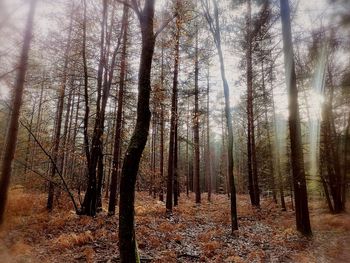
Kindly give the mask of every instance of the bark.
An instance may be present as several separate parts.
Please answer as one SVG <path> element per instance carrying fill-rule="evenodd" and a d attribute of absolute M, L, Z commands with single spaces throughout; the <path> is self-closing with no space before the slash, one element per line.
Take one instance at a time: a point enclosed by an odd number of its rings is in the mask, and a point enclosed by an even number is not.
<path fill-rule="evenodd" d="M 201 203 L 201 199 L 200 178 L 200 156 L 199 133 L 199 82 L 198 84 L 199 78 L 199 69 L 198 46 L 198 27 L 197 25 L 196 32 L 196 36 L 195 59 L 195 87 L 194 93 L 195 97 L 194 114 L 193 121 L 194 119 L 194 126 L 193 130 L 194 134 L 194 181 L 195 201 L 197 203 Z"/>
<path fill-rule="evenodd" d="M 159 196 L 159 200 L 163 202 L 164 200 L 164 181 L 165 183 L 164 176 L 164 121 L 165 123 L 164 116 L 164 105 L 161 101 L 160 104 L 160 112 L 161 110 L 160 117 L 160 162 L 159 166 L 160 172 L 160 179 Z M 161 60 L 161 90 L 163 93 L 164 89 L 164 78 L 165 80 L 164 71 L 164 43 L 162 43 Z"/>
<path fill-rule="evenodd" d="M 337 135 L 336 134 L 334 126 L 334 118 L 332 109 L 333 99 L 333 89 L 332 84 L 329 91 L 329 95 L 324 106 L 323 112 L 321 129 L 323 134 L 323 148 L 321 149 L 321 153 L 323 156 L 323 162 L 325 165 L 327 172 L 327 180 L 326 180 L 330 195 L 333 202 L 333 207 L 329 210 L 334 213 L 342 213 L 345 209 L 343 195 L 342 191 L 343 189 L 343 180 L 340 167 L 340 159 L 338 153 L 339 152 L 338 147 L 336 140 Z M 330 72 L 329 74 L 331 83 L 332 81 L 332 77 Z"/>
<path fill-rule="evenodd" d="M 107 0 L 103 0 L 102 20 L 101 24 L 100 45 L 100 52 L 99 63 L 97 73 L 97 90 L 96 113 L 94 128 L 91 143 L 90 155 L 88 159 L 88 182 L 86 191 L 84 199 L 82 206 L 82 214 L 91 216 L 95 216 L 97 212 L 99 204 L 99 183 L 101 179 L 99 176 L 101 174 L 100 169 L 102 169 L 100 159 L 104 157 L 102 156 L 103 150 L 103 145 L 102 140 L 104 117 L 104 105 L 107 101 L 108 95 L 106 98 L 105 90 L 102 90 L 103 86 L 103 70 L 106 62 L 106 58 L 104 53 L 105 39 L 105 30 L 107 18 L 107 9 L 108 7 Z"/>
<path fill-rule="evenodd" d="M 177 206 L 178 204 L 179 190 L 179 184 L 178 165 L 178 155 L 179 149 L 178 150 L 179 145 L 178 142 L 178 116 L 177 118 L 178 113 L 177 106 L 177 102 L 176 104 L 176 121 L 175 125 L 174 144 L 174 188 L 173 192 L 174 206 Z"/>
<path fill-rule="evenodd" d="M 238 230 L 237 210 L 236 197 L 236 191 L 233 172 L 234 165 L 233 152 L 233 128 L 231 111 L 230 102 L 230 97 L 229 86 L 226 77 L 224 60 L 222 50 L 221 41 L 221 37 L 218 8 L 216 0 L 213 0 L 214 8 L 214 20 L 210 15 L 209 11 L 208 2 L 204 3 L 205 15 L 207 21 L 214 39 L 215 44 L 217 49 L 220 63 L 220 69 L 224 92 L 225 104 L 225 110 L 226 124 L 228 132 L 227 151 L 228 175 L 230 199 L 231 203 L 231 207 L 232 233 L 236 230 Z"/>
<path fill-rule="evenodd" d="M 61 168 L 62 174 L 65 178 L 67 171 L 67 158 L 69 158 L 69 151 L 67 148 L 67 144 L 69 143 L 71 126 L 73 114 L 74 101 L 73 92 L 73 88 L 74 79 L 72 78 L 70 82 L 70 87 L 67 104 L 66 110 L 65 121 L 63 131 L 62 141 L 63 141 L 62 145 Z"/>
<path fill-rule="evenodd" d="M 69 161 L 70 165 L 69 169 L 72 174 L 73 180 L 75 181 L 79 181 L 75 177 L 77 174 L 75 170 L 75 166 L 77 161 L 77 158 L 75 158 L 75 153 L 76 149 L 75 144 L 76 146 L 76 141 L 78 130 L 79 111 L 80 107 L 81 99 L 81 87 L 79 86 L 77 94 L 78 97 L 76 107 L 74 121 L 73 131 L 72 140 L 72 144 L 71 146 L 72 150 L 72 154 L 71 154 L 73 158 Z"/>
<path fill-rule="evenodd" d="M 208 65 L 207 84 L 207 117 L 206 115 L 207 121 L 207 151 L 206 162 L 207 168 L 206 166 L 207 176 L 207 183 L 208 199 L 209 203 L 211 200 L 212 184 L 212 180 L 211 169 L 212 171 L 211 165 L 210 146 L 210 124 L 209 117 L 210 113 L 209 100 L 210 91 L 209 74 L 209 67 Z"/>
<path fill-rule="evenodd" d="M 285 69 L 287 89 L 289 92 L 289 128 L 291 148 L 291 159 L 294 191 L 296 220 L 297 230 L 301 232 L 304 235 L 312 235 L 309 214 L 307 189 L 305 175 L 303 152 L 302 145 L 298 98 L 298 91 L 296 83 L 296 78 L 294 57 L 290 17 L 290 9 L 288 0 L 280 0 L 282 25 L 283 42 L 283 46 L 285 62 Z"/>
<path fill-rule="evenodd" d="M 271 141 L 271 135 L 269 122 L 268 117 L 268 109 L 267 104 L 268 106 L 268 101 L 266 89 L 265 84 L 264 63 L 264 61 L 262 61 L 261 71 L 262 77 L 262 88 L 264 100 L 264 111 L 266 127 L 267 134 L 268 148 L 270 152 L 268 158 L 269 156 L 269 164 L 271 173 L 270 186 L 272 188 L 273 198 L 274 201 L 277 205 L 277 199 L 275 183 L 275 169 L 273 159 L 273 147 Z"/>
<path fill-rule="evenodd" d="M 41 131 L 42 107 L 43 101 L 44 83 L 44 79 L 41 84 L 41 87 L 39 101 L 37 113 L 35 129 L 35 133 L 38 138 L 39 138 Z M 37 146 L 35 143 L 33 146 L 31 161 L 30 167 L 33 168 L 34 158 L 36 155 Z M 45 78 L 45 74 L 43 74 L 43 78 Z"/>
<path fill-rule="evenodd" d="M 64 60 L 63 77 L 61 85 L 59 92 L 59 98 L 57 106 L 54 135 L 53 140 L 53 147 L 52 156 L 55 163 L 57 164 L 60 158 L 59 154 L 59 150 L 61 142 L 61 129 L 63 116 L 64 104 L 66 89 L 67 75 L 69 60 L 69 56 L 71 44 L 72 31 L 73 15 L 71 12 L 69 29 L 66 47 L 64 55 Z M 48 190 L 47 208 L 50 212 L 53 208 L 54 194 L 54 185 L 50 180 Z M 50 174 L 52 180 L 56 174 L 56 169 L 51 165 L 51 169 Z M 72 8 L 72 13 L 73 11 L 73 6 Z M 60 169 L 62 167 L 59 165 Z"/>
<path fill-rule="evenodd" d="M 110 195 L 108 213 L 110 215 L 115 215 L 115 207 L 117 198 L 118 180 L 118 175 L 121 143 L 122 125 L 123 104 L 124 100 L 125 79 L 126 73 L 126 60 L 127 52 L 128 30 L 128 7 L 124 6 L 123 22 L 125 26 L 124 32 L 123 41 L 122 55 L 120 65 L 120 82 L 118 94 L 118 102 L 116 123 L 114 143 L 113 154 L 113 165 L 111 177 L 110 191 Z"/>
<path fill-rule="evenodd" d="M 167 186 L 166 205 L 166 209 L 167 213 L 171 213 L 173 208 L 173 195 L 176 195 L 177 192 L 175 190 L 177 177 L 177 148 L 176 144 L 177 140 L 176 135 L 177 137 L 177 112 L 178 90 L 178 81 L 179 59 L 179 50 L 180 28 L 180 20 L 178 17 L 176 20 L 175 46 L 174 49 L 174 68 L 173 83 L 172 94 L 171 117 L 171 123 L 169 139 L 168 169 Z"/>
<path fill-rule="evenodd" d="M 107 21 L 108 0 L 103 0 L 103 7 L 101 27 L 100 48 L 100 57 L 97 75 L 97 92 L 96 115 L 94 129 L 92 137 L 90 153 L 88 167 L 88 184 L 82 207 L 82 213 L 87 215 L 94 216 L 97 212 L 101 210 L 101 206 L 102 186 L 104 170 L 103 139 L 105 117 L 106 107 L 113 78 L 116 56 L 120 46 L 124 28 L 122 23 L 121 33 L 118 38 L 117 44 L 114 51 L 110 62 L 106 54 L 109 54 L 109 44 L 112 31 L 109 35 L 106 33 Z M 105 45 L 105 35 L 107 35 L 106 46 Z M 109 72 L 103 75 L 104 70 Z M 111 30 L 112 30 L 113 25 L 111 21 Z M 113 13 L 115 7 L 113 7 Z"/>
<path fill-rule="evenodd" d="M 246 53 L 247 73 L 247 115 L 248 119 L 247 142 L 248 172 L 249 192 L 252 206 L 260 207 L 260 202 L 258 181 L 257 162 L 256 156 L 255 137 L 254 113 L 253 106 L 254 95 L 253 94 L 253 80 L 252 57 L 252 34 L 251 30 L 252 26 L 251 17 L 251 0 L 247 0 L 247 19 L 246 23 L 247 31 L 247 49 Z"/>
<path fill-rule="evenodd" d="M 281 167 L 281 162 L 279 149 L 280 149 L 278 136 L 277 123 L 275 107 L 274 100 L 273 98 L 272 101 L 272 107 L 274 123 L 275 143 L 275 155 L 276 161 L 275 159 L 276 164 L 276 168 L 278 176 L 278 186 L 280 197 L 282 211 L 286 211 L 286 207 L 284 194 L 284 190 L 283 177 Z M 272 78 L 271 78 L 270 83 L 271 87 L 272 99 L 273 97 L 274 99 Z M 271 75 L 272 73 L 272 65 L 270 69 L 271 71 Z"/>
<path fill-rule="evenodd" d="M 29 132 L 28 135 L 28 139 L 26 149 L 25 159 L 24 164 L 24 173 L 26 177 L 27 170 L 31 170 L 31 164 L 29 164 L 29 157 L 31 145 L 31 136 Z M 30 121 L 29 126 L 30 130 L 32 131 L 33 122 L 35 109 L 35 103 L 34 103 L 32 108 Z"/>
<path fill-rule="evenodd" d="M 161 124 L 160 131 L 160 162 L 159 166 L 160 172 L 160 183 L 159 196 L 159 200 L 163 202 L 164 200 L 163 190 L 164 186 L 164 107 L 162 103 L 161 106 L 161 113 L 160 126 Z"/>
<path fill-rule="evenodd" d="M 138 86 L 138 92 L 137 115 L 136 125 L 126 152 L 124 159 L 121 177 L 120 188 L 119 217 L 119 241 L 120 259 L 121 263 L 132 263 L 137 262 L 138 258 L 135 233 L 134 203 L 135 199 L 135 188 L 137 175 L 142 154 L 147 141 L 151 117 L 149 106 L 151 87 L 151 75 L 152 61 L 155 43 L 155 34 L 153 28 L 154 10 L 155 0 L 146 0 L 142 12 L 139 8 L 136 0 L 132 0 L 132 4 L 138 15 L 140 22 L 142 38 L 142 46 L 139 71 Z"/>
<path fill-rule="evenodd" d="M 14 90 L 14 94 L 12 104 L 11 114 L 6 139 L 4 152 L 3 156 L 1 169 L 0 188 L 0 226 L 4 221 L 4 215 L 6 206 L 8 189 L 9 187 L 12 169 L 12 164 L 16 148 L 17 139 L 18 133 L 20 109 L 21 107 L 25 80 L 28 64 L 28 60 L 31 40 L 32 38 L 33 23 L 36 4 L 37 2 L 36 0 L 32 0 L 30 3 L 30 8 L 28 16 L 24 33 L 23 45 L 22 47 L 16 79 Z"/>

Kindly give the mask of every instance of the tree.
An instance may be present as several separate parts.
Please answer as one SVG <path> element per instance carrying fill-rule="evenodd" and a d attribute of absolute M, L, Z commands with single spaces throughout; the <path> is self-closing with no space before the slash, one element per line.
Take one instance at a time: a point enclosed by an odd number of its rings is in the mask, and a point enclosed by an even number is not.
<path fill-rule="evenodd" d="M 124 100 L 125 77 L 126 73 L 126 58 L 128 30 L 128 8 L 125 4 L 123 18 L 124 30 L 122 54 L 120 65 L 120 81 L 118 95 L 118 103 L 116 123 L 114 143 L 113 152 L 113 158 L 110 191 L 110 195 L 108 211 L 108 215 L 115 215 L 115 208 L 117 197 L 118 176 L 120 152 L 122 125 L 123 102 Z"/>
<path fill-rule="evenodd" d="M 256 157 L 255 134 L 254 116 L 253 107 L 253 98 L 254 100 L 253 91 L 253 79 L 252 56 L 252 32 L 251 4 L 251 0 L 247 0 L 247 13 L 246 24 L 247 36 L 246 47 L 246 60 L 247 68 L 246 72 L 247 76 L 247 116 L 248 120 L 247 131 L 247 156 L 248 172 L 249 192 L 251 200 L 251 204 L 258 207 L 260 206 L 259 187 L 258 182 L 257 161 Z"/>
<path fill-rule="evenodd" d="M 16 148 L 17 139 L 19 123 L 19 118 L 24 88 L 26 74 L 28 66 L 28 61 L 30 46 L 32 38 L 33 23 L 35 10 L 37 1 L 33 0 L 30 3 L 30 7 L 28 16 L 24 32 L 23 44 L 18 68 L 14 90 L 14 94 L 12 104 L 11 115 L 8 127 L 8 130 L 5 145 L 5 149 L 2 162 L 0 184 L 0 226 L 4 221 L 4 215 L 6 204 L 7 198 L 7 194 L 9 186 L 11 176 L 12 168 L 12 164 Z"/>
<path fill-rule="evenodd" d="M 166 209 L 168 214 L 172 212 L 173 203 L 172 199 L 174 194 L 174 205 L 176 205 L 177 199 L 178 182 L 177 181 L 177 165 L 178 167 L 177 158 L 178 153 L 177 144 L 178 115 L 178 84 L 179 62 L 179 52 L 180 42 L 181 24 L 181 20 L 179 16 L 177 16 L 176 21 L 175 36 L 174 59 L 174 65 L 173 86 L 172 93 L 171 116 L 171 122 L 169 140 L 168 168 L 167 188 L 166 203 Z M 179 1 L 177 1 L 176 8 L 179 8 Z"/>
<path fill-rule="evenodd" d="M 91 144 L 87 138 L 87 132 L 84 133 L 85 141 L 87 165 L 88 170 L 87 175 L 88 181 L 87 188 L 82 206 L 81 213 L 91 216 L 95 216 L 97 212 L 102 210 L 102 203 L 101 199 L 102 193 L 102 186 L 104 170 L 104 164 L 103 160 L 104 154 L 103 150 L 104 146 L 103 140 L 103 136 L 105 128 L 106 108 L 114 75 L 117 54 L 120 47 L 124 28 L 122 23 L 120 33 L 118 36 L 117 43 L 115 46 L 111 55 L 111 38 L 114 25 L 113 17 L 115 6 L 113 2 L 112 18 L 110 24 L 109 33 L 107 29 L 108 0 L 103 0 L 102 16 L 100 38 L 100 50 L 98 67 L 97 72 L 97 82 L 96 105 L 95 119 L 91 141 Z M 89 111 L 88 104 L 85 109 Z M 85 115 L 85 119 L 89 117 L 86 113 Z M 87 123 L 88 119 L 83 121 Z"/>
<path fill-rule="evenodd" d="M 194 182 L 194 189 L 196 198 L 195 199 L 196 203 L 200 203 L 201 201 L 200 177 L 200 153 L 199 130 L 199 120 L 200 116 L 199 109 L 199 65 L 198 42 L 198 25 L 196 25 L 195 54 L 195 83 L 194 92 L 195 98 L 194 111 L 194 115 L 193 119 L 194 123 L 193 128 L 194 136 L 193 134 L 194 144 L 194 176 L 193 174 Z"/>
<path fill-rule="evenodd" d="M 310 235 L 312 234 L 309 216 L 308 202 L 307 189 L 305 175 L 303 152 L 302 145 L 298 98 L 298 91 L 296 83 L 296 78 L 294 56 L 292 39 L 289 0 L 280 0 L 280 6 L 282 26 L 284 59 L 285 63 L 285 72 L 287 89 L 289 92 L 289 127 L 291 151 L 291 159 L 294 191 L 296 220 L 297 230 L 306 235 Z"/>
<path fill-rule="evenodd" d="M 202 0 L 202 6 L 204 10 L 204 15 L 206 19 L 209 26 L 210 31 L 213 37 L 217 50 L 219 58 L 220 64 L 220 69 L 224 92 L 225 102 L 225 109 L 226 123 L 228 131 L 227 153 L 228 153 L 227 160 L 228 158 L 228 176 L 230 191 L 231 205 L 231 209 L 232 231 L 238 230 L 237 209 L 236 200 L 236 192 L 233 173 L 234 164 L 233 161 L 233 134 L 232 117 L 230 105 L 230 97 L 229 86 L 226 77 L 225 69 L 225 65 L 223 55 L 221 41 L 221 35 L 219 19 L 219 12 L 217 2 L 216 0 L 213 0 L 214 10 L 214 18 L 211 14 L 208 0 Z"/>
<path fill-rule="evenodd" d="M 71 15 L 67 41 L 64 56 L 64 60 L 62 81 L 58 96 L 57 108 L 55 124 L 53 140 L 53 146 L 52 155 L 54 163 L 58 163 L 59 157 L 59 150 L 61 142 L 61 129 L 63 117 L 64 104 L 66 91 L 68 69 L 69 59 L 69 55 L 71 44 L 72 31 L 73 15 L 74 6 L 72 6 L 72 11 Z M 52 181 L 49 182 L 48 191 L 47 208 L 50 212 L 53 208 L 54 194 L 54 185 Z M 53 179 L 56 174 L 56 170 L 53 164 L 51 167 L 51 178 Z"/>
<path fill-rule="evenodd" d="M 135 127 L 127 149 L 125 154 L 121 176 L 120 188 L 119 217 L 119 238 L 120 260 L 123 263 L 128 263 L 139 262 L 139 259 L 137 250 L 134 224 L 135 220 L 134 216 L 135 188 L 136 180 L 141 157 L 146 144 L 150 125 L 151 115 L 149 106 L 150 102 L 152 57 L 153 58 L 155 42 L 157 36 L 166 25 L 160 27 L 158 31 L 154 33 L 154 12 L 155 0 L 146 0 L 141 10 L 136 0 L 132 0 L 130 4 L 126 2 L 136 13 L 140 23 L 141 33 L 141 51 L 139 71 L 138 84 L 137 117 Z"/>

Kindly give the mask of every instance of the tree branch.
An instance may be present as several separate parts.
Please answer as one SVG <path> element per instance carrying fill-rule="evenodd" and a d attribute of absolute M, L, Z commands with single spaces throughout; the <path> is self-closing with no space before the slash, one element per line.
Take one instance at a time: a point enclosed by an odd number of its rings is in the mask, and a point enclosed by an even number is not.
<path fill-rule="evenodd" d="M 178 15 L 177 11 L 174 15 L 174 16 L 167 20 L 163 22 L 159 29 L 157 30 L 155 34 L 155 38 L 157 38 L 157 37 L 168 25 L 172 20 L 178 16 Z"/>
<path fill-rule="evenodd" d="M 125 5 L 133 10 L 134 10 L 140 20 L 141 18 L 141 16 L 142 12 L 141 12 L 137 3 L 135 0 L 130 0 L 132 1 L 131 5 L 128 1 L 129 0 L 115 0 L 118 2 Z"/>
<path fill-rule="evenodd" d="M 57 173 L 61 179 L 63 183 L 64 187 L 66 191 L 69 195 L 74 206 L 76 213 L 79 214 L 79 210 L 74 198 L 73 194 L 71 193 L 65 180 L 59 170 L 56 163 L 55 162 L 50 154 L 46 151 L 42 145 L 38 140 L 36 137 L 28 127 L 20 120 L 20 124 L 26 129 L 33 138 L 38 145 L 45 154 L 49 159 Z"/>

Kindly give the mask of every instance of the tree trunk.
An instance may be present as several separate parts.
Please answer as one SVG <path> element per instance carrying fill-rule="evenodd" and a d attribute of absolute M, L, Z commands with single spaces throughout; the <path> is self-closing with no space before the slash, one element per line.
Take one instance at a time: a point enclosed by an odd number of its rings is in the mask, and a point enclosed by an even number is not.
<path fill-rule="evenodd" d="M 24 37 L 22 49 L 17 73 L 13 99 L 12 104 L 11 115 L 7 133 L 5 146 L 1 169 L 0 188 L 0 226 L 4 221 L 4 215 L 6 206 L 8 189 L 10 182 L 12 168 L 12 164 L 16 148 L 18 132 L 20 110 L 21 106 L 25 80 L 28 64 L 28 59 L 31 41 L 32 37 L 33 23 L 36 4 L 37 0 L 31 0 L 30 3 L 30 8 L 28 16 L 24 33 Z"/>
<path fill-rule="evenodd" d="M 214 18 L 212 18 L 209 12 L 209 6 L 204 4 L 205 11 L 205 15 L 206 19 L 210 26 L 211 30 L 218 53 L 220 64 L 220 69 L 224 92 L 225 104 L 225 110 L 226 122 L 228 133 L 227 151 L 228 169 L 228 178 L 230 191 L 231 207 L 232 233 L 236 230 L 238 230 L 237 210 L 236 199 L 236 191 L 233 172 L 234 165 L 233 152 L 233 128 L 231 111 L 230 102 L 230 97 L 229 86 L 226 78 L 225 67 L 221 44 L 221 36 L 219 18 L 219 12 L 216 0 L 213 0 L 214 8 Z"/>
<path fill-rule="evenodd" d="M 298 92 L 296 82 L 296 78 L 294 57 L 290 17 L 290 9 L 288 0 L 280 0 L 282 25 L 284 55 L 285 61 L 285 69 L 287 89 L 289 92 L 289 126 L 291 149 L 291 159 L 293 178 L 295 205 L 295 209 L 297 230 L 306 235 L 311 235 L 312 233 L 310 224 L 308 204 L 308 198 L 305 174 L 300 122 L 298 98 Z"/>
<path fill-rule="evenodd" d="M 167 213 L 171 213 L 173 206 L 173 196 L 178 192 L 175 192 L 175 178 L 177 174 L 177 164 L 175 164 L 177 152 L 176 142 L 177 142 L 176 135 L 177 137 L 177 111 L 178 89 L 178 79 L 179 57 L 179 50 L 180 28 L 180 20 L 178 17 L 176 20 L 175 46 L 174 51 L 175 51 L 174 56 L 174 68 L 173 85 L 172 96 L 171 115 L 171 119 L 169 141 L 168 169 L 167 185 L 166 206 Z"/>
<path fill-rule="evenodd" d="M 252 57 L 252 48 L 251 25 L 251 0 L 247 0 L 247 19 L 246 23 L 247 31 L 247 49 L 246 53 L 247 73 L 247 109 L 248 125 L 247 136 L 248 170 L 249 193 L 250 195 L 252 205 L 258 207 L 260 206 L 259 188 L 258 183 L 257 162 L 256 158 L 255 135 L 254 117 L 253 104 L 253 80 Z"/>
<path fill-rule="evenodd" d="M 199 82 L 198 84 L 199 78 L 199 69 L 198 46 L 198 27 L 197 25 L 196 32 L 196 36 L 195 59 L 195 88 L 194 92 L 195 96 L 194 115 L 193 119 L 194 121 L 194 155 L 195 153 L 194 160 L 194 181 L 195 201 L 196 203 L 200 203 L 201 201 L 200 176 L 200 156 L 199 133 Z"/>
<path fill-rule="evenodd" d="M 274 201 L 277 205 L 277 199 L 275 183 L 275 169 L 273 159 L 273 149 L 271 141 L 271 135 L 269 122 L 268 117 L 268 109 L 267 104 L 268 106 L 268 101 L 266 89 L 265 84 L 264 63 L 263 59 L 262 61 L 261 73 L 262 75 L 262 88 L 264 100 L 264 111 L 266 127 L 267 135 L 268 146 L 269 154 L 269 164 L 271 173 L 270 186 L 272 188 L 273 198 Z M 273 96 L 272 99 L 273 101 Z"/>
<path fill-rule="evenodd" d="M 31 136 L 29 132 L 28 135 L 28 139 L 26 147 L 26 151 L 24 165 L 24 174 L 26 179 L 27 175 L 26 177 L 27 170 L 31 170 L 32 167 L 31 166 L 29 163 L 29 158 L 30 150 L 32 145 L 31 144 Z M 29 126 L 30 131 L 32 131 L 33 122 L 35 110 L 35 103 L 34 103 L 32 108 L 30 121 Z"/>
<path fill-rule="evenodd" d="M 209 100 L 210 91 L 209 72 L 209 65 L 208 65 L 207 84 L 207 117 L 206 115 L 207 121 L 207 153 L 206 160 L 207 181 L 208 200 L 210 203 L 211 199 L 212 185 L 211 165 L 210 146 L 210 126 L 209 117 L 210 113 Z"/>
<path fill-rule="evenodd" d="M 127 48 L 128 26 L 129 28 L 128 21 L 128 7 L 124 6 L 123 22 L 125 26 L 123 40 L 123 45 L 120 69 L 120 82 L 118 94 L 118 103 L 116 123 L 114 143 L 113 154 L 113 165 L 111 177 L 110 194 L 108 212 L 109 215 L 115 215 L 115 207 L 117 198 L 118 180 L 118 176 L 119 164 L 120 154 L 119 156 L 121 146 L 122 120 L 123 107 L 124 97 L 125 79 L 126 73 L 126 62 Z"/>
<path fill-rule="evenodd" d="M 161 104 L 161 113 L 160 126 L 161 124 L 160 131 L 160 162 L 159 166 L 160 172 L 160 180 L 159 195 L 159 199 L 162 203 L 164 200 L 164 195 L 163 191 L 164 185 L 164 106 L 165 105 Z"/>
<path fill-rule="evenodd" d="M 127 150 L 124 159 L 121 177 L 120 187 L 119 218 L 119 241 L 120 259 L 121 263 L 133 263 L 139 261 L 136 244 L 134 214 L 135 188 L 136 180 L 142 153 L 146 144 L 149 130 L 151 115 L 149 106 L 151 87 L 151 75 L 152 61 L 155 43 L 155 35 L 153 29 L 154 10 L 155 0 L 146 0 L 143 8 L 141 12 L 135 1 L 131 1 L 139 17 L 142 36 L 142 45 L 138 83 L 138 92 L 137 115 L 136 125 L 134 130 Z"/>
<path fill-rule="evenodd" d="M 64 60 L 63 77 L 60 90 L 59 91 L 59 98 L 58 102 L 56 115 L 54 135 L 53 142 L 53 149 L 52 154 L 53 160 L 57 165 L 59 158 L 59 149 L 61 141 L 61 130 L 63 115 L 64 104 L 66 88 L 67 76 L 68 67 L 69 59 L 69 55 L 71 44 L 72 30 L 73 16 L 73 12 L 71 15 L 67 42 L 64 56 Z M 47 208 L 50 212 L 53 208 L 54 194 L 54 184 L 50 180 L 48 190 Z M 50 174 L 52 180 L 56 176 L 56 171 L 55 166 L 51 165 L 51 169 Z M 62 168 L 60 165 L 58 167 Z M 73 6 L 72 9 L 73 11 Z"/>

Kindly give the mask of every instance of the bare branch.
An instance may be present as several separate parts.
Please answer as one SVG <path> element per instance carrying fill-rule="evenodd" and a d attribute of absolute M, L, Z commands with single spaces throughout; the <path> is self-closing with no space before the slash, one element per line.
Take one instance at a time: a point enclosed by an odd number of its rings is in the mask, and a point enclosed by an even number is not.
<path fill-rule="evenodd" d="M 32 132 L 30 128 L 28 128 L 20 119 L 20 124 L 24 127 L 33 138 L 38 145 L 45 154 L 50 160 L 51 163 L 62 181 L 65 189 L 66 191 L 69 195 L 74 206 L 76 213 L 79 214 L 79 210 L 74 198 L 73 194 L 71 193 L 65 180 L 59 170 L 56 163 L 55 162 L 52 157 L 45 149 Z"/>
<path fill-rule="evenodd" d="M 140 11 L 138 3 L 134 0 L 131 0 L 131 3 L 128 2 L 128 0 L 116 0 L 116 1 L 125 5 L 133 10 L 134 10 L 140 20 L 142 12 Z"/>
<path fill-rule="evenodd" d="M 1 76 L 0 74 L 0 80 L 5 77 L 9 74 L 10 74 L 17 70 L 19 68 L 17 67 L 16 67 L 11 70 L 7 72 L 2 74 Z"/>
<path fill-rule="evenodd" d="M 177 11 L 174 15 L 174 16 L 163 22 L 159 29 L 157 30 L 155 34 L 155 38 L 157 38 L 157 37 L 168 25 L 172 20 L 178 16 L 178 15 Z"/>

